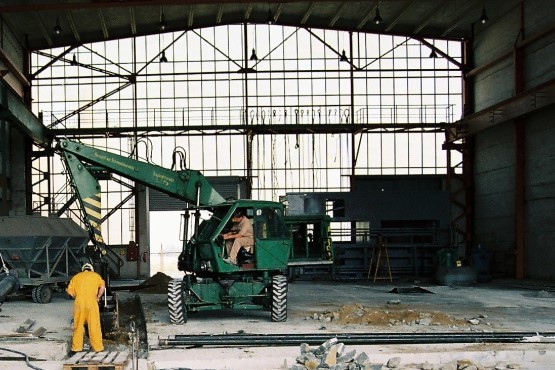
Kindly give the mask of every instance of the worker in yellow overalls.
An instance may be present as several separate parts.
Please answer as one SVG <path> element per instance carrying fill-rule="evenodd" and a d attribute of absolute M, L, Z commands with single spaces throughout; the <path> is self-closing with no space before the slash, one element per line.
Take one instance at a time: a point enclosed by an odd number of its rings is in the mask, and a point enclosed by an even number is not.
<path fill-rule="evenodd" d="M 82 267 L 82 272 L 77 274 L 72 278 L 66 291 L 71 297 L 75 298 L 73 309 L 73 332 L 71 352 L 79 352 L 83 350 L 83 345 L 84 325 L 88 324 L 88 333 L 92 349 L 96 352 L 104 351 L 101 328 L 98 302 L 104 293 L 105 289 L 105 281 L 94 270 L 93 266 L 89 263 L 85 263 Z"/>

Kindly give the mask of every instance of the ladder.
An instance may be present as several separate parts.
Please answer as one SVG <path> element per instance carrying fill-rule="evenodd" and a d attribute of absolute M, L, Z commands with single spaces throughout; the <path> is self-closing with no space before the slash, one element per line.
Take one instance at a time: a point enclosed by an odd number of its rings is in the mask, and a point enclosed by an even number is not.
<path fill-rule="evenodd" d="M 367 280 L 370 280 L 372 274 L 374 283 L 378 279 L 389 279 L 392 283 L 392 277 L 390 263 L 387 249 L 387 245 L 384 237 L 380 234 L 378 234 L 376 242 L 374 246 L 372 254 L 369 265 Z M 382 265 L 382 269 L 386 267 L 387 276 L 378 277 L 378 273 L 380 270 L 380 264 Z M 373 264 L 375 260 L 375 268 Z"/>

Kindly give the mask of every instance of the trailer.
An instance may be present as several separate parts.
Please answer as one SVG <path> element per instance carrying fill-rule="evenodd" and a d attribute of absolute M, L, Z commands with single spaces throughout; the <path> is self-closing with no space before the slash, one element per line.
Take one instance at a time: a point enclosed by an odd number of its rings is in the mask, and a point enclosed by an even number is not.
<path fill-rule="evenodd" d="M 0 253 L 4 266 L 0 266 L 8 270 L 10 276 L 16 277 L 19 282 L 19 288 L 17 292 L 11 292 L 29 295 L 35 303 L 50 303 L 54 290 L 64 290 L 73 275 L 79 272 L 89 240 L 88 234 L 72 220 L 67 218 L 32 216 L 9 216 L 0 218 Z"/>

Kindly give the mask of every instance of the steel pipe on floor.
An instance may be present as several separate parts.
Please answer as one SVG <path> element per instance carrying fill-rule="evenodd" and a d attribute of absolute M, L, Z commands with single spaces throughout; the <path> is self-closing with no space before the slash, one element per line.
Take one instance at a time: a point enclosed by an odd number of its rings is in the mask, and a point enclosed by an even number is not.
<path fill-rule="evenodd" d="M 304 343 L 311 345 L 318 345 L 332 338 L 336 338 L 340 342 L 347 344 L 370 345 L 399 344 L 438 344 L 461 343 L 518 343 L 537 336 L 548 338 L 555 342 L 555 332 L 521 332 L 457 333 L 440 332 L 436 333 L 345 333 L 313 334 L 226 334 L 204 335 L 177 335 L 163 339 L 159 339 L 159 345 L 164 347 L 179 346 L 292 346 Z"/>

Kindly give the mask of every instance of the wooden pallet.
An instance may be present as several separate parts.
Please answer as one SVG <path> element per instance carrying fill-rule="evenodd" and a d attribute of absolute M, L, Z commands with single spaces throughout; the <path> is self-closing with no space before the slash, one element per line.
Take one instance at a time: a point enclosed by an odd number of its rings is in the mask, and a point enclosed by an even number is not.
<path fill-rule="evenodd" d="M 66 361 L 63 366 L 63 370 L 123 370 L 128 360 L 129 354 L 128 352 L 109 351 L 104 351 L 100 352 L 78 352 Z"/>

